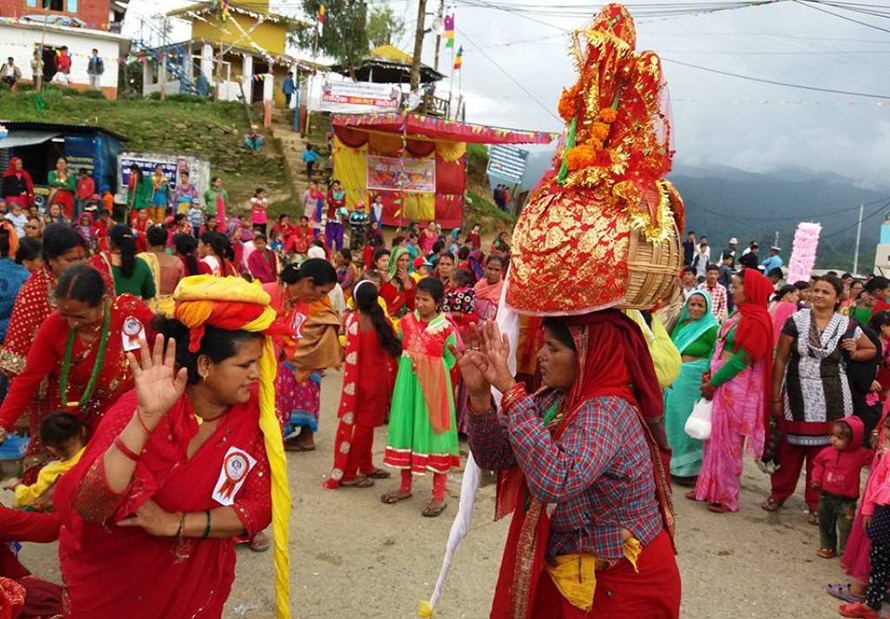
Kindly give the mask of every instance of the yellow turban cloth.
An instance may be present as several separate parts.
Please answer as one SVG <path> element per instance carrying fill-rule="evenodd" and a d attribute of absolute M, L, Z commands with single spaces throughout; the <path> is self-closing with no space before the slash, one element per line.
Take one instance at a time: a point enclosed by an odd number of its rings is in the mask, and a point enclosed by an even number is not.
<path fill-rule="evenodd" d="M 200 275 L 183 278 L 174 292 L 175 318 L 191 330 L 190 350 L 197 351 L 206 325 L 222 329 L 266 333 L 276 319 L 276 313 L 270 305 L 270 297 L 257 282 L 251 283 L 237 277 L 222 278 L 209 275 Z M 287 482 L 286 461 L 281 430 L 275 411 L 275 385 L 277 366 L 272 339 L 267 333 L 264 339 L 263 355 L 260 361 L 260 388 L 259 393 L 260 423 L 272 477 L 272 518 L 274 541 L 274 559 L 276 574 L 276 602 L 278 619 L 289 619 L 289 557 L 288 550 L 291 498 Z"/>

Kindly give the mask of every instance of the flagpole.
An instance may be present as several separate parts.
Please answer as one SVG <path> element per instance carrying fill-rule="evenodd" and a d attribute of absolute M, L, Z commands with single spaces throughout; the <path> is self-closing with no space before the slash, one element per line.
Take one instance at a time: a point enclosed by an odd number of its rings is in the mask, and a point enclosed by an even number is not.
<path fill-rule="evenodd" d="M 454 57 L 455 53 L 454 51 L 454 47 L 452 44 L 451 51 L 451 67 L 449 89 L 449 117 L 450 115 L 452 102 L 453 92 L 453 81 L 455 69 L 454 68 Z"/>

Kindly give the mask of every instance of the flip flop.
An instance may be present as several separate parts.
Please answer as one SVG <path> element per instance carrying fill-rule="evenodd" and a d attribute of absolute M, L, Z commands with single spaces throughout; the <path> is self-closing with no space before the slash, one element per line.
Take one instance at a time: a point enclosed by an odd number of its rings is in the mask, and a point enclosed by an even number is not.
<path fill-rule="evenodd" d="M 770 497 L 761 504 L 761 508 L 765 511 L 770 512 L 774 512 L 778 510 L 782 507 L 782 503 L 779 502 L 772 497 Z"/>
<path fill-rule="evenodd" d="M 390 492 L 385 494 L 381 496 L 381 501 L 385 504 L 391 505 L 406 500 L 412 496 L 412 494 L 402 495 L 398 494 L 394 492 Z"/>
<path fill-rule="evenodd" d="M 818 515 L 816 512 L 808 512 L 807 519 L 808 523 L 811 525 L 817 526 L 819 524 Z"/>
<path fill-rule="evenodd" d="M 836 583 L 827 585 L 827 592 L 831 595 L 839 599 L 852 603 L 864 601 L 864 597 L 860 597 L 851 593 L 851 584 Z"/>
<path fill-rule="evenodd" d="M 829 559 L 835 558 L 837 554 L 835 550 L 824 548 L 820 548 L 818 552 L 818 556 L 822 558 Z"/>
<path fill-rule="evenodd" d="M 340 481 L 340 486 L 350 488 L 366 488 L 374 486 L 374 481 L 364 476 L 358 476 L 350 480 L 344 480 Z"/>
<path fill-rule="evenodd" d="M 432 518 L 437 517 L 443 513 L 447 507 L 447 503 L 442 503 L 439 507 L 435 508 L 431 508 L 428 506 L 421 512 L 424 517 Z"/>
<path fill-rule="evenodd" d="M 250 542 L 249 547 L 251 551 L 259 553 L 268 551 L 271 545 L 271 542 L 265 534 L 261 532 L 254 537 Z"/>
<path fill-rule="evenodd" d="M 699 501 L 696 497 L 696 491 L 694 490 L 690 490 L 685 493 L 684 492 L 684 496 L 687 500 L 694 501 Z"/>
<path fill-rule="evenodd" d="M 388 479 L 392 476 L 391 472 L 380 468 L 376 468 L 371 472 L 365 475 L 372 479 Z"/>
<path fill-rule="evenodd" d="M 839 606 L 839 614 L 844 617 L 867 619 L 880 619 L 880 613 L 870 608 L 866 605 L 860 602 L 853 602 L 853 603 Z"/>
<path fill-rule="evenodd" d="M 708 510 L 714 513 L 726 513 L 730 511 L 729 507 L 723 504 L 719 503 L 712 503 L 714 502 L 708 504 Z"/>

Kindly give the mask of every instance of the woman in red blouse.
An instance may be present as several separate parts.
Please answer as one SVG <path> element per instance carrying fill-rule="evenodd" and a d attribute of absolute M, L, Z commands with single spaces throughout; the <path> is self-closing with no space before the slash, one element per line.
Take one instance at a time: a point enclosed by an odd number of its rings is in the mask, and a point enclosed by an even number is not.
<path fill-rule="evenodd" d="M 62 523 L 59 545 L 61 568 L 67 588 L 67 619 L 115 619 L 129 616 L 144 619 L 220 618 L 235 577 L 235 536 L 252 537 L 268 526 L 275 510 L 278 619 L 289 616 L 287 594 L 287 538 L 290 498 L 287 488 L 284 453 L 274 409 L 274 354 L 269 332 L 275 320 L 267 292 L 243 280 L 199 276 L 184 279 L 177 291 L 175 319 L 160 319 L 152 353 L 142 339 L 140 363 L 130 354 L 136 389 L 124 395 L 106 416 L 79 463 L 59 481 L 54 501 Z"/>
<path fill-rule="evenodd" d="M 662 397 L 647 346 L 636 324 L 615 309 L 580 316 L 544 319 L 545 343 L 538 355 L 545 390 L 530 396 L 507 368 L 509 344 L 492 321 L 484 324 L 481 350 L 476 345 L 457 358 L 470 395 L 469 439 L 472 452 L 482 470 L 499 470 L 496 519 L 513 512 L 491 614 L 492 619 L 578 619 L 594 616 L 598 619 L 648 618 L 675 619 L 680 615 L 680 578 L 672 546 L 673 517 L 669 500 L 670 489 L 659 457 L 659 445 L 665 444 Z M 491 387 L 503 394 L 499 411 L 492 403 Z"/>
<path fill-rule="evenodd" d="M 135 344 L 150 328 L 154 315 L 139 299 L 127 294 L 116 298 L 99 271 L 87 265 L 75 265 L 68 268 L 61 277 L 54 291 L 57 308 L 41 325 L 34 339 L 23 370 L 12 383 L 0 410 L 0 443 L 35 398 L 45 380 L 48 387 L 42 407 L 31 409 L 31 438 L 24 462 L 24 483 L 32 483 L 42 465 L 52 457 L 39 440 L 38 426 L 48 412 L 62 410 L 75 416 L 86 426 L 88 437 L 95 431 L 104 414 L 118 398 L 132 387 L 132 377 L 124 348 L 131 342 Z"/>

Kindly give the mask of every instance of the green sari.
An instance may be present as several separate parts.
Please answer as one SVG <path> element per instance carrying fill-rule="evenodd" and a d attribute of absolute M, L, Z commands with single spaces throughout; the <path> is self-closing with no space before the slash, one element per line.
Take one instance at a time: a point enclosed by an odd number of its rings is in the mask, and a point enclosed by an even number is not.
<path fill-rule="evenodd" d="M 702 464 L 702 442 L 690 437 L 684 430 L 685 424 L 701 394 L 702 375 L 708 370 L 715 346 L 719 324 L 711 312 L 712 304 L 709 294 L 704 290 L 694 292 L 690 297 L 701 295 L 707 302 L 707 313 L 697 321 L 689 318 L 687 298 L 678 321 L 671 334 L 671 338 L 681 355 L 698 357 L 682 363 L 679 377 L 664 393 L 667 439 L 672 451 L 670 475 L 680 477 L 697 477 Z"/>

